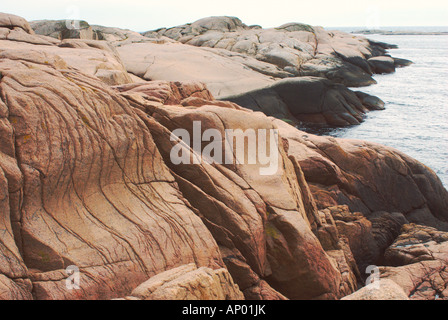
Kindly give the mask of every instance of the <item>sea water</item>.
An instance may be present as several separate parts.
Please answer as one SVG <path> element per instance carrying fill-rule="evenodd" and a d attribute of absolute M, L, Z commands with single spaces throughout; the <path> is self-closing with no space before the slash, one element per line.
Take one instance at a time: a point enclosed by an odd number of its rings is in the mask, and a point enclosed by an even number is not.
<path fill-rule="evenodd" d="M 374 77 L 378 84 L 361 88 L 353 88 L 379 97 L 386 103 L 385 110 L 368 112 L 362 125 L 326 130 L 321 133 L 335 137 L 361 139 L 376 142 L 393 147 L 415 158 L 435 171 L 442 181 L 443 185 L 448 188 L 448 35 L 367 35 L 369 39 L 398 45 L 400 49 L 395 49 L 388 51 L 392 56 L 411 60 L 415 63 L 408 67 L 397 69 L 395 73 L 383 75 L 375 75 Z"/>

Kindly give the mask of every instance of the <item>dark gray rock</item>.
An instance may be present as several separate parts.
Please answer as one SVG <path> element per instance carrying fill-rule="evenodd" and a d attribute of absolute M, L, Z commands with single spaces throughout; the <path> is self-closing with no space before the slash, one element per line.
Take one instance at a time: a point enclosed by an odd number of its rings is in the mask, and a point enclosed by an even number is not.
<path fill-rule="evenodd" d="M 365 94 L 358 94 L 352 91 L 343 85 L 334 83 L 324 78 L 312 77 L 299 77 L 297 78 L 289 78 L 278 81 L 268 87 L 233 96 L 224 97 L 220 100 L 226 100 L 234 102 L 246 108 L 257 111 L 261 111 L 267 115 L 291 121 L 296 123 L 303 122 L 321 125 L 344 126 L 358 124 L 362 121 L 363 114 L 370 109 L 379 109 L 381 105 L 381 100 L 375 97 Z"/>
<path fill-rule="evenodd" d="M 388 56 L 378 56 L 380 57 L 375 57 L 368 59 L 368 62 L 372 69 L 374 73 L 380 74 L 389 73 L 395 72 L 395 62 L 393 58 Z"/>

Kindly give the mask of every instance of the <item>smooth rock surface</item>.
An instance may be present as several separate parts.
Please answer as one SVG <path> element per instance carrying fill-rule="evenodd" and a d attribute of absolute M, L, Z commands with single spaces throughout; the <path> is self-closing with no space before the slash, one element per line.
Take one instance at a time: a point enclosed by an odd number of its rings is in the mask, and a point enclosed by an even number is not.
<path fill-rule="evenodd" d="M 265 29 L 249 27 L 236 17 L 217 16 L 201 19 L 195 22 L 170 28 L 164 28 L 144 33 L 147 37 L 156 35 L 168 37 L 182 43 L 200 47 L 206 47 L 224 49 L 254 57 L 258 60 L 270 63 L 294 75 L 325 77 L 348 86 L 365 86 L 375 83 L 372 77 L 372 70 L 367 60 L 374 56 L 383 55 L 389 47 L 366 39 L 366 38 L 338 31 L 327 31 L 320 27 L 312 26 L 299 23 L 289 23 L 276 28 Z"/>
<path fill-rule="evenodd" d="M 135 43 L 119 46 L 117 50 L 128 72 L 146 80 L 189 81 L 199 81 L 204 82 L 215 97 L 223 96 L 245 92 L 257 88 L 263 87 L 274 82 L 274 78 L 270 76 L 251 69 L 246 65 L 257 65 L 259 69 L 271 69 L 270 73 L 281 72 L 271 65 L 259 62 L 252 58 L 239 56 L 235 59 L 228 55 L 207 49 L 190 46 L 179 43 L 151 43 Z"/>
<path fill-rule="evenodd" d="M 379 281 L 379 287 L 374 283 L 366 286 L 352 294 L 341 299 L 342 300 L 410 300 L 402 288 L 393 281 L 388 279 L 383 279 Z"/>
<path fill-rule="evenodd" d="M 435 173 L 429 168 L 412 158 L 393 148 L 366 141 L 317 136 L 298 131 L 293 127 L 280 120 L 274 120 L 281 136 L 288 140 L 289 148 L 288 154 L 296 159 L 302 168 L 304 175 L 319 209 L 344 204 L 348 205 L 351 212 L 360 212 L 368 218 L 370 214 L 379 211 L 402 213 L 408 221 L 434 227 L 443 230 L 448 230 L 448 193 Z"/>
<path fill-rule="evenodd" d="M 374 72 L 380 74 L 391 73 L 395 71 L 395 62 L 393 58 L 386 56 L 381 56 L 377 57 L 373 57 L 368 59 L 368 62 L 370 66 Z"/>
<path fill-rule="evenodd" d="M 222 100 L 230 101 L 238 104 L 246 108 L 256 111 L 261 111 L 267 115 L 271 116 L 294 123 L 304 123 L 316 125 L 337 126 L 342 126 L 360 124 L 365 113 L 370 109 L 379 109 L 378 105 L 385 105 L 377 98 L 364 93 L 361 100 L 358 95 L 341 84 L 336 84 L 324 78 L 312 77 L 300 77 L 280 80 L 265 88 L 254 90 L 238 95 L 222 97 Z M 374 100 L 374 102 L 369 101 L 368 99 Z"/>
<path fill-rule="evenodd" d="M 236 284 L 234 286 L 231 276 L 225 268 L 214 270 L 203 267 L 198 269 L 193 263 L 160 273 L 140 285 L 132 291 L 131 296 L 141 300 L 243 300 L 244 296 Z"/>

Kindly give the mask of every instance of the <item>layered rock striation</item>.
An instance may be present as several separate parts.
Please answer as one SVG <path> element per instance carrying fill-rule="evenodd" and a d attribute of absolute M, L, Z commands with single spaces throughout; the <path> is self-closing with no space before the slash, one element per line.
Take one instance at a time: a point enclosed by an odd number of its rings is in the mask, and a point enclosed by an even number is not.
<path fill-rule="evenodd" d="M 103 27 L 110 40 L 60 39 L 35 34 L 25 19 L 1 13 L 0 21 L 0 81 L 0 189 L 2 202 L 0 220 L 0 299 L 260 299 L 338 299 L 351 294 L 364 285 L 366 265 L 385 265 L 381 272 L 390 291 L 381 297 L 435 298 L 445 296 L 445 230 L 448 223 L 448 193 L 431 169 L 394 149 L 369 142 L 313 136 L 267 114 L 245 108 L 237 102 L 217 100 L 205 84 L 184 79 L 156 80 L 132 76 L 120 50 L 132 46 L 188 46 L 155 36 L 149 39 L 135 34 L 127 41 L 120 30 Z M 276 168 L 265 176 L 266 161 L 236 162 L 238 151 L 248 153 L 247 148 L 228 150 L 222 141 L 216 139 L 215 155 L 229 154 L 231 162 L 204 161 L 200 151 L 209 145 L 203 141 L 199 149 L 182 140 L 176 130 L 181 129 L 191 137 L 197 134 L 197 123 L 201 123 L 200 136 L 210 129 L 222 137 L 231 129 L 242 140 L 249 130 L 270 130 L 278 133 L 265 147 Z M 67 287 L 68 268 L 74 266 L 79 270 L 80 290 Z M 192 160 L 197 159 L 197 163 L 174 163 L 171 153 L 176 146 Z M 428 294 L 421 286 L 411 287 L 420 278 L 422 283 L 437 281 Z M 346 100 L 364 97 L 344 89 L 328 95 L 345 93 Z M 275 89 L 280 96 L 284 86 L 299 80 L 283 79 Z M 292 26 L 284 26 L 285 32 L 307 32 Z M 230 24 L 230 28 L 246 31 L 248 27 Z M 327 83 L 328 79 L 305 78 L 318 83 Z M 401 250 L 405 241 L 413 245 L 412 249 Z M 240 62 L 258 64 L 259 60 L 251 58 Z M 210 53 L 215 49 L 188 47 Z M 276 72 L 287 72 L 277 66 L 269 65 Z M 141 60 L 136 51 L 136 65 Z"/>
<path fill-rule="evenodd" d="M 77 33 L 67 27 L 67 21 L 36 21 L 31 24 L 37 33 L 59 39 L 69 38 L 107 40 L 118 52 L 128 72 L 145 80 L 192 81 L 203 81 L 215 97 L 224 100 L 238 101 L 241 106 L 296 123 L 309 125 L 340 126 L 359 124 L 368 110 L 382 110 L 385 104 L 379 99 L 359 92 L 354 92 L 347 88 L 364 86 L 376 83 L 372 74 L 394 72 L 396 67 L 408 65 L 411 61 L 389 57 L 387 50 L 393 46 L 338 31 L 327 31 L 322 28 L 296 23 L 289 23 L 277 28 L 265 29 L 246 25 L 234 17 L 209 17 L 192 23 L 171 28 L 165 28 L 140 34 L 127 30 L 90 25 L 81 21 L 73 22 L 86 27 Z"/>

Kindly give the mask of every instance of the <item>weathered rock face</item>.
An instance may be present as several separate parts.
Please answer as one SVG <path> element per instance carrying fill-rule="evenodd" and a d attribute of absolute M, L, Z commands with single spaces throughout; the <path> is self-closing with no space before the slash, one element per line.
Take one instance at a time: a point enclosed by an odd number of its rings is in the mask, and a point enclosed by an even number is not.
<path fill-rule="evenodd" d="M 215 97 L 227 100 L 235 100 L 244 107 L 283 119 L 320 125 L 342 126 L 360 124 L 366 111 L 383 109 L 384 103 L 378 98 L 361 93 L 353 93 L 343 85 L 360 86 L 376 83 L 371 77 L 372 71 L 385 72 L 380 66 L 384 64 L 384 59 L 391 59 L 393 70 L 400 60 L 384 56 L 387 46 L 340 32 L 326 32 L 323 28 L 294 23 L 286 24 L 278 28 L 265 30 L 246 26 L 237 17 L 209 17 L 187 25 L 140 34 L 127 30 L 88 25 L 89 35 L 67 33 L 67 38 L 95 39 L 106 40 L 116 47 L 128 73 L 146 80 L 186 81 L 203 81 Z M 62 39 L 60 28 L 65 28 L 68 22 L 64 21 L 39 21 L 31 23 L 37 33 Z M 280 78 L 298 77 L 298 79 L 277 82 Z M 305 76 L 313 76 L 321 78 L 310 78 Z"/>
<path fill-rule="evenodd" d="M 27 21 L 23 18 L 15 15 L 3 13 L 0 13 L 0 28 L 5 28 L 13 30 L 14 29 L 18 28 L 23 30 L 27 33 L 32 34 L 34 34 L 34 32 Z"/>
<path fill-rule="evenodd" d="M 367 288 L 372 286 L 372 284 L 342 299 L 354 300 L 359 299 L 381 299 L 386 298 L 390 290 L 389 286 L 382 286 L 385 281 L 393 282 L 395 287 L 402 288 L 399 290 L 394 289 L 394 292 L 403 292 L 399 295 L 402 297 L 404 293 L 406 299 L 417 300 L 427 300 L 448 299 L 448 272 L 447 268 L 448 258 L 448 233 L 440 231 L 430 227 L 413 224 L 406 224 L 402 226 L 401 233 L 392 245 L 387 248 L 381 263 L 384 267 L 379 267 L 380 287 L 374 292 Z"/>
<path fill-rule="evenodd" d="M 320 224 L 314 231 L 314 232 L 318 238 L 327 254 L 333 259 L 342 275 L 343 281 L 341 289 L 342 292 L 352 292 L 357 289 L 359 280 L 361 280 L 361 275 L 357 263 L 350 247 L 350 239 L 342 233 L 340 233 L 336 222 L 333 217 L 334 207 L 319 211 Z"/>
<path fill-rule="evenodd" d="M 67 39 L 81 39 L 90 40 L 97 39 L 93 31 L 91 26 L 86 21 L 78 20 L 42 20 L 38 21 L 32 21 L 30 24 L 31 28 L 38 34 L 47 36 L 55 38 L 60 40 Z"/>
<path fill-rule="evenodd" d="M 149 36 L 160 35 L 171 38 L 182 43 L 200 47 L 206 47 L 224 49 L 254 57 L 258 60 L 270 63 L 294 75 L 326 77 L 331 80 L 350 86 L 363 86 L 375 83 L 371 76 L 373 70 L 367 60 L 373 56 L 383 55 L 388 47 L 381 44 L 369 41 L 365 38 L 337 31 L 326 32 L 322 27 L 317 27 L 296 23 L 289 23 L 273 29 L 265 29 L 248 27 L 235 17 L 208 17 L 192 23 L 171 28 L 165 28 L 154 31 L 150 31 L 143 34 Z"/>
<path fill-rule="evenodd" d="M 0 25 L 0 52 L 7 50 L 10 52 L 14 50 L 20 51 L 18 58 L 27 60 L 31 59 L 35 56 L 40 56 L 42 62 L 49 61 L 55 56 L 62 58 L 67 65 L 78 69 L 90 75 L 94 75 L 109 85 L 115 85 L 135 82 L 132 76 L 128 74 L 122 63 L 120 58 L 114 48 L 106 42 L 76 39 L 68 39 L 61 41 L 55 39 L 44 35 L 36 34 L 27 22 L 18 23 L 13 19 L 12 25 L 22 25 L 11 29 L 7 24 Z M 48 23 L 44 21 L 42 27 L 48 26 Z"/>
<path fill-rule="evenodd" d="M 397 283 L 404 291 L 410 300 L 437 300 L 439 299 L 448 300 L 448 285 L 447 281 L 448 277 L 447 263 L 439 260 L 435 261 L 424 261 L 408 265 L 397 267 L 380 267 L 381 278 L 389 279 Z"/>
<path fill-rule="evenodd" d="M 385 280 L 380 280 L 378 284 L 371 284 L 366 286 L 354 293 L 341 299 L 342 300 L 409 300 L 408 296 L 400 286 L 393 281 L 388 279 L 383 279 Z"/>
<path fill-rule="evenodd" d="M 330 214 L 332 218 L 340 236 L 345 238 L 349 247 L 358 266 L 360 271 L 364 274 L 367 266 L 376 263 L 380 256 L 380 251 L 373 235 L 372 223 L 364 217 L 361 213 L 355 212 L 353 213 L 349 211 L 347 206 L 339 206 L 335 207 L 330 207 L 323 210 L 326 214 Z"/>
<path fill-rule="evenodd" d="M 398 213 L 376 212 L 370 215 L 368 220 L 361 212 L 350 212 L 347 205 L 338 205 L 340 206 L 329 207 L 320 211 L 321 215 L 325 216 L 331 227 L 320 228 L 317 232 L 318 237 L 324 248 L 330 247 L 339 240 L 340 247 L 344 248 L 342 241 L 349 250 L 343 250 L 347 257 L 347 261 L 351 263 L 350 267 L 359 282 L 364 283 L 368 275 L 368 267 L 372 265 L 384 265 L 384 253 L 397 237 L 400 233 L 401 226 L 407 222 L 403 215 Z"/>
<path fill-rule="evenodd" d="M 380 56 L 378 57 L 373 57 L 368 59 L 368 62 L 370 66 L 375 73 L 383 74 L 384 73 L 390 73 L 395 72 L 395 62 L 393 58 L 386 56 Z"/>
<path fill-rule="evenodd" d="M 346 285 L 340 269 L 346 257 L 333 258 L 326 254 L 312 230 L 319 226 L 316 210 L 299 167 L 290 162 L 282 146 L 276 144 L 272 150 L 279 158 L 279 171 L 265 182 L 266 177 L 259 174 L 260 165 L 184 165 L 176 166 L 169 162 L 170 133 L 178 127 L 190 128 L 194 119 L 202 120 L 204 128 L 235 129 L 274 129 L 271 119 L 260 113 L 252 113 L 231 103 L 213 102 L 209 106 L 200 104 L 213 98 L 200 84 L 159 83 L 120 86 L 113 91 L 97 79 L 70 67 L 62 58 L 46 53 L 29 55 L 19 50 L 3 50 L 0 67 L 2 74 L 0 86 L 5 123 L 2 149 L 7 154 L 1 164 L 5 174 L 5 223 L 9 237 L 2 238 L 5 248 L 14 253 L 2 273 L 9 289 L 5 297 L 31 297 L 31 283 L 34 298 L 106 298 L 125 295 L 149 277 L 177 266 L 193 262 L 197 267 L 220 268 L 226 265 L 248 298 L 337 298 L 353 291 L 353 286 Z M 75 265 L 80 268 L 83 291 L 68 291 L 65 286 L 65 267 Z M 179 103 L 187 106 L 191 100 L 197 107 L 179 107 Z M 272 185 L 278 194 L 271 193 Z M 97 286 L 98 281 L 108 286 Z"/>
<path fill-rule="evenodd" d="M 289 155 L 296 158 L 302 169 L 318 208 L 322 209 L 341 204 L 347 204 L 351 212 L 360 212 L 368 218 L 374 212 L 381 211 L 402 213 L 408 221 L 423 224 L 441 229 L 448 229 L 448 191 L 444 188 L 439 179 L 432 170 L 406 155 L 392 148 L 359 140 L 339 139 L 328 137 L 320 137 L 304 133 L 299 134 L 296 129 L 282 121 L 276 120 L 281 136 L 289 140 Z"/>
<path fill-rule="evenodd" d="M 204 267 L 198 269 L 194 264 L 189 264 L 160 273 L 143 283 L 133 290 L 130 297 L 134 297 L 141 300 L 243 300 L 244 297 L 237 285 L 233 284 L 233 280 L 225 268 L 214 270 Z"/>
<path fill-rule="evenodd" d="M 270 75 L 284 76 L 285 72 L 269 64 L 260 62 L 253 58 L 237 55 L 230 56 L 224 51 L 217 51 L 205 48 L 198 48 L 177 43 L 156 43 L 147 42 L 143 43 L 133 43 L 121 46 L 117 48 L 128 72 L 147 80 L 188 81 L 200 81 L 206 83 L 213 95 L 217 97 L 244 92 L 269 85 L 275 81 Z"/>
<path fill-rule="evenodd" d="M 43 63 L 38 55 L 22 60 L 12 52 L 7 51 L 0 59 L 1 80 L 0 85 L 2 113 L 1 155 L 2 179 L 4 198 L 1 245 L 2 251 L 2 284 L 6 283 L 11 290 L 2 291 L 2 298 L 31 297 L 30 280 L 33 284 L 33 297 L 38 299 L 77 298 L 107 298 L 126 294 L 150 276 L 171 268 L 188 263 L 214 268 L 223 266 L 218 246 L 210 233 L 185 200 L 159 153 L 148 129 L 127 101 L 98 80 L 69 68 L 65 64 Z M 65 268 L 70 265 L 79 266 L 83 291 L 67 290 L 65 284 Z"/>
<path fill-rule="evenodd" d="M 387 250 L 384 257 L 384 264 L 391 266 L 399 266 L 408 265 L 422 261 L 438 260 L 448 264 L 448 233 L 437 230 L 433 228 L 414 224 L 411 224 L 403 226 L 401 234 Z"/>
<path fill-rule="evenodd" d="M 260 113 L 251 113 L 247 111 L 205 105 L 199 108 L 180 108 L 176 106 L 166 106 L 153 110 L 152 116 L 156 121 L 148 121 L 153 136 L 166 161 L 174 172 L 182 193 L 196 209 L 221 247 L 221 252 L 230 252 L 223 256 L 224 262 L 233 265 L 228 269 L 237 271 L 235 280 L 243 291 L 259 284 L 259 278 L 264 279 L 275 289 L 289 298 L 335 298 L 339 296 L 341 279 L 338 270 L 332 263 L 312 231 L 311 225 L 316 223 L 316 211 L 304 209 L 312 207 L 311 203 L 305 203 L 301 196 L 306 184 L 299 183 L 295 178 L 295 169 L 281 148 L 272 152 L 279 152 L 279 169 L 276 174 L 269 176 L 260 175 L 259 171 L 260 165 L 211 165 L 203 164 L 195 166 L 189 165 L 170 165 L 170 151 L 175 142 L 170 141 L 170 133 L 179 128 L 185 128 L 193 135 L 192 121 L 201 121 L 204 130 L 208 128 L 214 128 L 220 131 L 223 137 L 225 129 L 274 129 L 270 119 Z M 246 274 L 252 274 L 253 281 L 246 282 L 246 286 L 239 283 L 239 279 L 244 279 Z"/>
<path fill-rule="evenodd" d="M 203 83 L 193 82 L 143 81 L 135 83 L 112 81 L 99 70 L 120 70 L 121 63 L 113 48 L 100 41 L 77 39 L 58 40 L 33 33 L 25 21 L 15 17 L 0 17 L 0 200 L 0 299 L 106 299 L 120 297 L 131 299 L 242 299 L 303 299 L 338 299 L 356 290 L 365 266 L 378 258 L 395 239 L 402 224 L 416 222 L 443 228 L 447 225 L 448 193 L 431 170 L 396 150 L 371 143 L 309 135 L 281 121 L 242 107 L 231 101 L 217 101 Z M 382 275 L 398 284 L 410 298 L 445 296 L 445 236 L 427 228 L 417 232 L 406 231 L 402 237 L 414 239 L 416 248 L 404 253 L 397 244 L 388 249 L 387 259 L 413 265 L 386 268 Z M 278 130 L 278 139 L 269 137 L 266 151 L 275 162 L 271 174 L 262 174 L 267 165 L 259 159 L 252 163 L 236 163 L 238 151 L 249 153 L 250 148 L 234 146 L 227 154 L 223 142 L 215 149 L 214 155 L 229 155 L 231 163 L 175 163 L 172 159 L 173 146 L 177 146 L 194 159 L 204 160 L 199 154 L 208 144 L 188 145 L 175 129 L 183 129 L 191 137 L 212 128 L 223 138 L 225 130 L 234 129 L 237 138 L 243 138 L 248 130 Z M 245 26 L 232 20 L 216 24 L 213 18 L 194 27 L 218 30 L 247 30 Z M 79 267 L 81 290 L 71 290 L 66 286 L 67 266 Z M 126 41 L 118 30 L 102 30 L 113 38 L 119 50 L 136 44 L 138 35 Z M 117 69 L 98 66 L 98 62 L 84 63 L 97 54 L 107 63 L 118 63 Z M 413 280 L 432 283 L 430 293 L 423 292 L 426 284 L 415 291 L 410 285 Z M 302 32 L 307 26 L 293 24 L 282 27 L 289 32 Z M 369 100 L 367 96 L 351 93 L 350 97 Z M 163 45 L 146 39 L 141 45 Z M 189 47 L 213 53 L 217 49 Z M 230 61 L 244 61 L 237 53 Z M 196 120 L 202 125 L 198 133 L 194 125 Z M 262 62 L 251 57 L 252 66 Z M 166 41 L 165 45 L 182 45 Z"/>
<path fill-rule="evenodd" d="M 382 101 L 375 101 L 376 97 L 370 96 L 366 94 L 356 94 L 341 84 L 337 84 L 323 78 L 309 77 L 297 77 L 299 78 L 286 79 L 278 81 L 268 87 L 247 92 L 239 95 L 223 97 L 220 99 L 234 102 L 246 108 L 256 111 L 261 111 L 267 115 L 297 123 L 302 122 L 315 125 L 345 126 L 359 124 L 362 120 L 365 113 L 369 110 L 375 110 L 382 109 L 384 104 Z"/>
<path fill-rule="evenodd" d="M 228 264 L 250 297 L 257 298 L 284 298 L 277 290 L 292 298 L 337 298 L 352 291 L 341 291 L 343 281 L 340 272 L 312 232 L 316 220 L 311 198 L 301 199 L 308 191 L 305 181 L 296 179 L 296 170 L 281 147 L 271 151 L 278 153 L 280 171 L 269 179 L 269 185 L 258 172 L 259 166 L 228 167 L 207 165 L 175 166 L 169 163 L 170 131 L 179 126 L 189 128 L 194 119 L 202 119 L 206 127 L 234 128 L 273 128 L 271 120 L 263 115 L 217 105 L 192 108 L 163 105 L 194 97 L 196 88 L 174 84 L 164 88 L 168 93 L 160 103 L 160 86 L 153 85 L 156 99 L 149 99 L 150 89 L 143 84 L 146 94 L 129 85 L 129 91 L 120 96 L 98 80 L 69 67 L 62 59 L 46 54 L 47 62 L 39 54 L 23 59 L 19 51 L 5 51 L 0 59 L 1 80 L 0 86 L 4 118 L 2 145 L 5 201 L 5 234 L 2 238 L 3 257 L 8 257 L 3 272 L 8 289 L 3 297 L 31 297 L 31 282 L 33 287 L 33 297 L 39 299 L 72 298 L 109 298 L 125 295 L 150 276 L 186 263 L 216 269 Z M 65 287 L 65 268 L 70 265 L 79 266 L 83 291 L 69 290 Z M 210 94 L 206 92 L 195 97 L 205 100 Z M 279 192 L 272 195 L 272 185 Z M 169 164 L 174 175 L 170 173 L 165 163 Z"/>
<path fill-rule="evenodd" d="M 407 295 L 412 300 L 427 300 L 448 299 L 448 233 L 437 230 L 433 228 L 414 224 L 407 224 L 402 227 L 402 232 L 393 244 L 386 251 L 384 257 L 384 265 L 389 266 L 380 268 L 381 274 L 381 278 L 393 280 L 403 288 Z"/>

